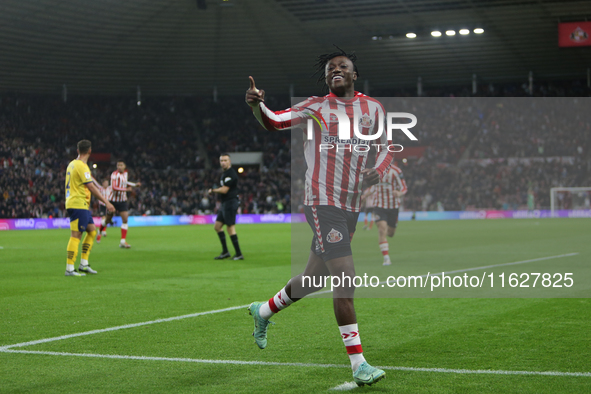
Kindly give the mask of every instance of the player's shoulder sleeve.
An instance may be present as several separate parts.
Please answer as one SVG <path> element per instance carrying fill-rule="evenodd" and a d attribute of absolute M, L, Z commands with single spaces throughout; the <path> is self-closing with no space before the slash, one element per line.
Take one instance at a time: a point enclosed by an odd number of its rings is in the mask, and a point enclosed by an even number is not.
<path fill-rule="evenodd" d="M 324 101 L 327 99 L 324 97 L 312 96 L 307 99 L 294 105 L 292 108 L 295 112 L 296 111 L 303 113 L 309 113 L 309 109 L 312 108 L 316 109 L 322 101 Z"/>
<path fill-rule="evenodd" d="M 86 184 L 91 183 L 94 181 L 89 168 L 88 165 L 80 160 L 76 160 L 75 162 L 74 160 L 74 165 L 75 171 L 81 182 L 81 183 Z"/>

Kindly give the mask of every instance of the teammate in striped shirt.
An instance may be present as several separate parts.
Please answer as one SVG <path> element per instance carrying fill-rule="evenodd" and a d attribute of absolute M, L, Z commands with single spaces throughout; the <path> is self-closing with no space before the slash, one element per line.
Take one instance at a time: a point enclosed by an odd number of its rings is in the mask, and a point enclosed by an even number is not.
<path fill-rule="evenodd" d="M 303 273 L 294 277 L 276 295 L 265 302 L 253 302 L 248 309 L 254 319 L 254 338 L 261 350 L 267 346 L 267 327 L 271 316 L 319 288 L 304 284 L 302 277 L 347 276 L 353 279 L 355 272 L 350 243 L 354 233 L 360 209 L 362 184 L 370 185 L 378 182 L 381 174 L 386 171 L 393 157 L 385 148 L 377 154 L 375 168 L 365 168 L 369 152 L 359 152 L 351 147 L 355 144 L 353 127 L 349 126 L 350 139 L 340 140 L 338 123 L 331 118 L 322 118 L 322 109 L 337 109 L 346 113 L 348 118 L 358 120 L 360 132 L 366 135 L 374 134 L 378 125 L 378 116 L 385 115 L 382 105 L 375 100 L 355 90 L 354 84 L 359 74 L 354 62 L 356 57 L 339 49 L 339 52 L 319 56 L 317 65 L 321 74 L 319 81 L 323 81 L 329 87 L 329 95 L 322 97 L 313 97 L 287 110 L 276 112 L 267 108 L 264 103 L 264 91 L 257 89 L 252 76 L 246 95 L 246 101 L 261 124 L 268 130 L 286 129 L 299 125 L 308 125 L 308 119 L 315 117 L 321 121 L 314 124 L 313 140 L 308 140 L 305 136 L 304 151 L 307 166 L 304 202 L 306 217 L 314 235 L 307 265 Z M 350 359 L 354 380 L 358 385 L 371 384 L 385 377 L 385 372 L 368 364 L 363 355 L 353 301 L 355 288 L 350 284 L 333 288 L 334 310 L 341 335 Z M 371 143 L 390 144 L 383 132 L 379 140 Z M 332 145 L 335 149 L 321 149 L 320 144 Z"/>
<path fill-rule="evenodd" d="M 374 214 L 379 233 L 379 245 L 384 259 L 383 266 L 391 265 L 391 260 L 389 254 L 389 245 L 386 236 L 393 237 L 397 227 L 401 197 L 407 193 L 407 187 L 401 169 L 392 163 L 386 172 L 382 175 L 378 184 L 374 186 L 376 189 L 376 205 L 374 209 Z"/>
<path fill-rule="evenodd" d="M 128 174 L 124 160 L 117 160 L 117 170 L 111 174 L 111 182 L 112 196 L 110 200 L 121 217 L 122 221 L 121 230 L 121 238 L 119 246 L 121 248 L 130 248 L 131 246 L 126 242 L 126 238 L 128 229 L 128 211 L 127 192 L 132 191 L 132 187 L 140 187 L 142 182 L 137 182 L 135 183 L 128 181 Z M 107 216 L 106 223 L 111 222 L 113 214 L 109 213 Z"/>
<path fill-rule="evenodd" d="M 101 201 L 99 201 L 99 213 L 101 217 L 101 224 L 96 239 L 97 243 L 100 243 L 102 237 L 107 235 L 106 228 L 107 224 L 107 213 L 105 204 Z M 104 198 L 108 201 L 112 199 L 112 189 L 110 185 L 109 186 L 109 181 L 105 179 L 101 185 L 93 178 L 94 183 L 97 187 Z M 112 221 L 109 222 L 112 224 Z"/>
<path fill-rule="evenodd" d="M 376 185 L 374 185 L 364 191 L 362 195 L 362 202 L 364 205 L 364 225 L 363 230 L 371 230 L 374 223 L 375 215 L 373 214 L 375 205 L 376 193 Z M 368 219 L 371 217 L 371 220 Z"/>

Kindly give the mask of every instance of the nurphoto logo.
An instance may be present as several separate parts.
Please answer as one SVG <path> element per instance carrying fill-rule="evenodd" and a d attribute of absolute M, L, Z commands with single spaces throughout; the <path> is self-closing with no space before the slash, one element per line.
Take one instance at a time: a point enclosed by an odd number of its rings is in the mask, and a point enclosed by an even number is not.
<path fill-rule="evenodd" d="M 394 130 L 400 130 L 412 141 L 419 140 L 408 130 L 417 124 L 417 120 L 416 116 L 410 113 L 402 112 L 388 112 L 386 115 L 386 121 L 384 123 L 384 115 L 380 114 L 378 117 L 377 131 L 372 134 L 363 134 L 359 128 L 368 128 L 374 126 L 373 121 L 369 115 L 363 114 L 359 120 L 359 114 L 355 114 L 353 118 L 353 126 L 354 138 L 350 137 L 351 122 L 346 113 L 337 109 L 326 108 L 319 111 L 314 111 L 316 116 L 312 115 L 312 119 L 307 119 L 307 139 L 312 141 L 314 133 L 314 120 L 322 128 L 321 120 L 327 129 L 328 127 L 325 116 L 332 122 L 338 122 L 338 137 L 334 136 L 325 136 L 319 145 L 319 151 L 333 149 L 360 152 L 368 152 L 372 146 L 379 152 L 383 149 L 388 149 L 389 152 L 402 152 L 403 146 L 399 144 L 388 144 L 370 143 L 381 138 L 385 128 L 388 141 L 392 141 L 392 135 Z M 394 119 L 409 119 L 410 123 L 394 123 Z"/>

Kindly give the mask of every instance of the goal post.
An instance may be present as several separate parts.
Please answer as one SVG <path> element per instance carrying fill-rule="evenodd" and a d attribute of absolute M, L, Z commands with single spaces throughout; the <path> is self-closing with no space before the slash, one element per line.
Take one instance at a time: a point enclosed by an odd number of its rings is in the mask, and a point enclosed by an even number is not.
<path fill-rule="evenodd" d="M 561 209 L 566 209 L 570 210 L 577 209 L 590 209 L 591 201 L 591 187 L 555 187 L 550 189 L 551 216 L 555 217 L 555 211 Z"/>

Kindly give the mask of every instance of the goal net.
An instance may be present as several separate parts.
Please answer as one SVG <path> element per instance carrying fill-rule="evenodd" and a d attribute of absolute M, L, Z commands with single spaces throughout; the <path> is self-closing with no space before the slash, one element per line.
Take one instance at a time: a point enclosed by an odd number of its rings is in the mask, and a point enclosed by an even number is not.
<path fill-rule="evenodd" d="M 553 217 L 556 210 L 568 210 L 591 209 L 591 187 L 556 187 L 551 189 L 550 193 L 551 211 Z"/>

